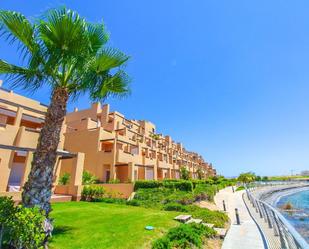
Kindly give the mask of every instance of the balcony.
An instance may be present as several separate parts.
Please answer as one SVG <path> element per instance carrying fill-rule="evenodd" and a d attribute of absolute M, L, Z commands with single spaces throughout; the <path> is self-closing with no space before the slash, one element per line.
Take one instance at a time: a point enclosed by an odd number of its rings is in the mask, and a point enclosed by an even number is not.
<path fill-rule="evenodd" d="M 145 165 L 155 165 L 156 161 L 157 160 L 144 156 L 143 155 L 142 164 Z"/>
<path fill-rule="evenodd" d="M 106 140 L 110 139 L 113 140 L 114 138 L 114 134 L 110 132 L 105 130 L 101 127 L 100 130 L 100 140 Z"/>
<path fill-rule="evenodd" d="M 40 134 L 40 130 L 32 129 L 30 128 L 20 127 L 17 137 L 17 144 L 15 145 L 22 147 L 36 148 L 38 141 L 39 136 Z"/>
<path fill-rule="evenodd" d="M 158 164 L 158 168 L 172 168 L 172 165 L 165 161 L 160 161 L 159 159 Z"/>
<path fill-rule="evenodd" d="M 180 168 L 181 167 L 177 164 L 173 164 L 175 165 L 173 166 L 175 170 L 179 170 Z"/>
<path fill-rule="evenodd" d="M 126 152 L 122 150 L 119 149 L 117 152 L 117 154 L 116 159 L 117 163 L 129 163 L 133 161 L 134 159 L 134 154 L 129 153 L 131 152 Z"/>

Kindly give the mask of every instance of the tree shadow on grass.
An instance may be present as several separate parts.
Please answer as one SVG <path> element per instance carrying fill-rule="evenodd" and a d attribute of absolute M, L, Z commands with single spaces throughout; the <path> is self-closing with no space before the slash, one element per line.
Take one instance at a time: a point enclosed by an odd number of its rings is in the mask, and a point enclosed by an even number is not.
<path fill-rule="evenodd" d="M 73 230 L 73 228 L 69 226 L 65 226 L 66 225 L 62 226 L 57 226 L 53 229 L 52 236 L 54 236 L 66 234 Z"/>

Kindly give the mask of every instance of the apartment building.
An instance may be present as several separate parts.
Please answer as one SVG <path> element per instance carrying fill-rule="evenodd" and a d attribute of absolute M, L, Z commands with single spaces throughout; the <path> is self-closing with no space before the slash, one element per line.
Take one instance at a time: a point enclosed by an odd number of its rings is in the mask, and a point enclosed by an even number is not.
<path fill-rule="evenodd" d="M 68 113 L 63 124 L 54 175 L 55 193 L 67 193 L 79 197 L 82 185 L 82 174 L 85 169 L 97 176 L 102 183 L 117 179 L 123 183 L 140 179 L 151 179 L 180 178 L 180 167 L 187 167 L 192 178 L 196 178 L 198 169 L 202 170 L 206 176 L 216 175 L 215 169 L 196 153 L 187 151 L 181 143 L 174 142 L 171 137 L 157 134 L 155 125 L 147 121 L 128 120 L 120 112 L 110 112 L 109 104 L 102 106 L 98 103 L 94 103 L 89 109 Z M 29 173 L 34 152 L 36 148 L 40 131 L 44 122 L 47 106 L 43 104 L 10 91 L 1 87 L 2 82 L 0 80 L 0 194 L 8 191 L 13 192 L 20 192 L 23 185 L 26 181 Z M 65 191 L 58 186 L 58 178 L 67 171 L 71 175 L 70 186 L 66 186 Z"/>
<path fill-rule="evenodd" d="M 180 178 L 180 168 L 185 167 L 188 169 L 192 178 L 197 178 L 197 170 L 200 169 L 207 176 L 217 175 L 211 164 L 204 161 L 203 157 L 196 153 L 187 151 L 181 143 L 174 142 L 170 136 L 165 136 L 156 133 L 156 128 L 154 124 L 148 121 L 128 120 L 120 112 L 110 112 L 109 105 L 100 106 L 100 103 L 95 103 L 88 109 L 79 111 L 77 110 L 66 115 L 66 127 L 64 149 L 73 152 L 81 152 L 85 153 L 84 169 L 96 175 L 100 181 L 105 182 L 118 179 L 121 182 L 126 182 L 145 179 L 151 179 Z"/>
<path fill-rule="evenodd" d="M 47 106 L 34 100 L 17 94 L 12 91 L 2 88 L 2 81 L 0 81 L 0 194 L 6 192 L 20 192 L 21 188 L 26 181 L 29 173 L 34 152 L 36 148 L 40 131 L 44 122 Z M 81 183 L 81 178 L 74 177 L 83 174 L 75 170 L 82 171 L 83 161 L 83 153 L 70 153 L 63 150 L 64 136 L 62 132 L 58 149 L 58 153 L 57 162 L 55 168 L 55 176 L 59 175 L 61 165 L 70 165 L 70 172 L 72 176 L 72 188 L 77 188 Z M 57 177 L 55 177 L 54 184 L 57 185 Z M 65 130 L 65 123 L 62 129 Z"/>

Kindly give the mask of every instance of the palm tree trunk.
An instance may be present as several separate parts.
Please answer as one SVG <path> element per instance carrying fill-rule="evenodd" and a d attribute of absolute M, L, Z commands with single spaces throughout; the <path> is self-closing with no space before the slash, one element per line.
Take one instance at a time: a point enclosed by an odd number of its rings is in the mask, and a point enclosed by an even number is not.
<path fill-rule="evenodd" d="M 67 89 L 60 87 L 54 89 L 52 94 L 51 103 L 47 111 L 45 122 L 42 128 L 32 163 L 31 170 L 29 174 L 28 179 L 23 188 L 22 201 L 24 206 L 29 207 L 38 206 L 44 211 L 47 218 L 51 209 L 50 202 L 54 169 L 54 166 L 56 162 L 57 154 L 57 148 L 59 143 L 62 124 L 66 113 L 66 107 L 68 99 L 68 94 Z"/>

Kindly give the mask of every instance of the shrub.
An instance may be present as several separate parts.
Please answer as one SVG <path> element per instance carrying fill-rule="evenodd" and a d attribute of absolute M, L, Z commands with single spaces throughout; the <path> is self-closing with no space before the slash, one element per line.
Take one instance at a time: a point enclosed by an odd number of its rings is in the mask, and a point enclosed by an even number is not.
<path fill-rule="evenodd" d="M 173 211 L 186 212 L 187 210 L 186 206 L 182 205 L 178 203 L 169 203 L 164 206 L 164 210 L 169 211 Z"/>
<path fill-rule="evenodd" d="M 0 245 L 2 245 L 6 248 L 39 249 L 43 248 L 44 238 L 45 240 L 46 235 L 43 227 L 43 223 L 45 219 L 44 215 L 36 208 L 27 208 L 20 206 L 15 207 L 12 199 L 7 197 L 0 197 L 0 222 L 1 226 L 0 231 Z"/>
<path fill-rule="evenodd" d="M 193 190 L 193 185 L 191 181 L 180 181 L 175 183 L 175 188 L 179 190 L 185 191 L 189 191 L 192 192 Z"/>
<path fill-rule="evenodd" d="M 163 183 L 159 181 L 151 180 L 144 180 L 140 181 L 136 181 L 134 185 L 134 189 L 135 191 L 141 188 L 158 188 L 164 185 L 163 184 Z"/>
<path fill-rule="evenodd" d="M 97 201 L 104 196 L 105 189 L 101 186 L 84 186 L 81 196 L 81 200 L 86 201 Z"/>
<path fill-rule="evenodd" d="M 199 180 L 203 179 L 205 176 L 205 175 L 202 169 L 200 168 L 198 168 L 196 172 L 197 176 Z"/>
<path fill-rule="evenodd" d="M 134 199 L 126 202 L 127 205 L 136 206 L 140 206 L 140 203 L 136 200 Z"/>
<path fill-rule="evenodd" d="M 243 173 L 238 176 L 238 181 L 239 181 L 246 184 L 247 183 L 249 183 L 255 181 L 256 177 L 255 173 L 251 172 L 245 172 L 247 173 Z"/>
<path fill-rule="evenodd" d="M 172 249 L 172 246 L 170 241 L 169 238 L 165 237 L 163 237 L 161 238 L 156 240 L 153 244 L 152 249 Z"/>
<path fill-rule="evenodd" d="M 203 225 L 199 224 L 191 223 L 193 224 L 183 224 L 177 227 L 170 229 L 167 234 L 153 243 L 153 249 L 174 248 L 184 249 L 189 248 L 195 248 L 193 247 L 201 248 L 203 243 L 203 239 L 206 238 L 212 237 L 215 235 L 215 231 L 213 229 Z"/>
<path fill-rule="evenodd" d="M 154 188 L 150 189 L 144 188 L 140 188 L 136 193 L 134 197 L 134 199 L 138 200 L 141 205 L 148 208 L 154 208 L 161 209 L 165 203 L 170 202 L 165 199 L 175 192 L 171 189 L 163 188 Z"/>
<path fill-rule="evenodd" d="M 120 183 L 120 180 L 118 179 L 111 179 L 107 182 L 110 184 L 115 184 Z"/>
<path fill-rule="evenodd" d="M 197 193 L 194 195 L 196 203 L 197 202 L 205 200 L 209 200 L 209 196 L 204 192 L 200 192 L 202 193 Z"/>
<path fill-rule="evenodd" d="M 184 191 L 188 191 L 192 192 L 193 188 L 193 185 L 191 181 L 183 180 L 163 180 L 162 185 L 167 188 L 176 189 Z"/>
<path fill-rule="evenodd" d="M 204 200 L 213 201 L 214 197 L 216 193 L 216 186 L 207 184 L 198 184 L 194 190 L 194 194 L 195 194 L 197 200 L 200 199 L 200 200 Z"/>
<path fill-rule="evenodd" d="M 71 177 L 69 173 L 64 173 L 59 179 L 58 181 L 59 185 L 65 185 L 69 184 L 70 180 L 70 176 Z"/>
<path fill-rule="evenodd" d="M 189 180 L 190 176 L 189 175 L 189 170 L 184 166 L 180 168 L 180 178 L 185 180 Z"/>
<path fill-rule="evenodd" d="M 181 197 L 178 201 L 180 204 L 184 205 L 188 205 L 193 204 L 194 200 L 195 199 L 191 197 L 193 196 L 185 196 Z"/>
<path fill-rule="evenodd" d="M 94 176 L 94 175 L 87 171 L 84 171 L 83 173 L 82 180 L 82 184 L 84 185 L 88 185 L 97 183 L 98 181 L 97 177 Z"/>

